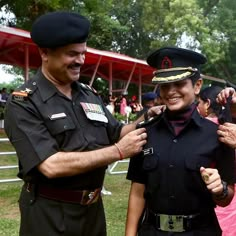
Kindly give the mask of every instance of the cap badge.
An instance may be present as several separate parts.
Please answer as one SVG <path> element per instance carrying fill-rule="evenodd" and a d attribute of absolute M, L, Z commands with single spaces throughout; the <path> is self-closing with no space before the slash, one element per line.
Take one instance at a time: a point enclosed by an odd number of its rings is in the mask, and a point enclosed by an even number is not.
<path fill-rule="evenodd" d="M 172 62 L 169 57 L 165 56 L 162 61 L 161 64 L 161 69 L 173 68 L 172 67 Z"/>

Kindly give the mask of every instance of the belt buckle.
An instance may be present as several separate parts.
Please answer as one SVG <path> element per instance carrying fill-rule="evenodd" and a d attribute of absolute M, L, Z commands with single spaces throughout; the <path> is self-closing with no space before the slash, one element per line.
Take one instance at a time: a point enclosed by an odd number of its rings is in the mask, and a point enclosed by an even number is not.
<path fill-rule="evenodd" d="M 159 229 L 163 231 L 176 232 L 183 232 L 185 231 L 184 226 L 184 216 L 180 215 L 171 215 L 159 214 L 160 222 L 160 227 Z"/>
<path fill-rule="evenodd" d="M 99 197 L 99 189 L 97 189 L 94 191 L 84 190 L 83 193 L 82 198 L 80 204 L 83 205 L 88 205 L 96 202 Z"/>

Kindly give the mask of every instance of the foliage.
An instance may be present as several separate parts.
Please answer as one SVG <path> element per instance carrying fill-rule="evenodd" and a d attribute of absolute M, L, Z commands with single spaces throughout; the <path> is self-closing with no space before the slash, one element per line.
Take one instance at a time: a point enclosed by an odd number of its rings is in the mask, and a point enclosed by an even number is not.
<path fill-rule="evenodd" d="M 15 76 L 15 78 L 12 82 L 8 83 L 5 82 L 1 83 L 0 84 L 0 88 L 4 88 L 3 87 L 7 88 L 8 93 L 9 92 L 13 89 L 13 90 L 18 87 L 24 82 L 24 78 L 23 76 L 24 72 L 22 68 L 9 66 L 4 66 L 2 67 L 4 71 L 8 74 L 11 74 Z"/>
<path fill-rule="evenodd" d="M 89 18 L 91 22 L 91 34 L 88 42 L 89 46 L 99 49 L 116 51 L 137 58 L 145 59 L 148 53 L 154 49 L 162 46 L 173 45 L 178 45 L 200 51 L 208 57 L 208 63 L 203 69 L 203 73 L 233 81 L 236 81 L 236 43 L 235 45 L 236 37 L 236 1 L 228 0 L 216 0 L 212 1 L 198 0 L 191 0 L 187 1 L 177 0 L 147 0 L 143 1 L 139 0 L 86 0 L 82 1 L 66 0 L 1 0 L 0 7 L 5 6 L 7 12 L 12 11 L 16 17 L 14 24 L 18 27 L 29 30 L 33 21 L 37 16 L 49 11 L 58 10 L 69 10 L 81 13 Z"/>
<path fill-rule="evenodd" d="M 127 120 L 127 116 L 125 116 L 117 112 L 112 115 L 118 120 L 122 122 L 126 122 Z M 129 113 L 128 121 L 131 122 L 136 120 L 137 118 L 137 114 L 131 113 L 130 115 Z"/>

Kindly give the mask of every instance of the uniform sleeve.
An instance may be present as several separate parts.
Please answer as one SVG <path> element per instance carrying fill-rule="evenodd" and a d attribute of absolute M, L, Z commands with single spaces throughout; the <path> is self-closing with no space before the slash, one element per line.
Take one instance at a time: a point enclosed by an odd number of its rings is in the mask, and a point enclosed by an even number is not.
<path fill-rule="evenodd" d="M 222 143 L 220 145 L 220 151 L 217 152 L 217 159 L 216 168 L 217 168 L 222 179 L 223 180 L 227 182 L 229 184 L 234 184 L 236 181 L 235 159 L 235 150 Z"/>
<path fill-rule="evenodd" d="M 112 144 L 118 141 L 119 140 L 121 131 L 124 124 L 123 124 L 116 119 L 114 117 L 108 110 L 103 103 L 103 108 L 106 116 L 108 120 L 108 123 L 107 130 L 110 141 Z"/>
<path fill-rule="evenodd" d="M 45 126 L 40 116 L 37 112 L 35 107 L 31 104 L 29 100 L 20 102 L 14 101 L 10 98 L 8 103 L 6 107 L 5 120 L 5 130 L 11 142 L 16 150 L 19 161 L 20 162 L 21 172 L 22 175 L 26 175 L 29 171 L 35 167 L 44 160 L 55 153 L 59 150 L 58 146 L 56 142 L 52 137 Z"/>
<path fill-rule="evenodd" d="M 142 154 L 140 154 L 130 159 L 128 170 L 128 172 L 126 178 L 131 181 L 143 184 L 145 184 L 146 180 L 146 174 L 144 170 L 143 169 L 143 162 L 144 158 Z"/>

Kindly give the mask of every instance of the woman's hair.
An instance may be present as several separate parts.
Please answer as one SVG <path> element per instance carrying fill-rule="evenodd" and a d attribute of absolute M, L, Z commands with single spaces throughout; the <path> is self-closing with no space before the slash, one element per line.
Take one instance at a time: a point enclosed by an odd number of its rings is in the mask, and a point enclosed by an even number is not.
<path fill-rule="evenodd" d="M 208 87 L 200 91 L 199 96 L 202 101 L 207 102 L 208 98 L 210 101 L 210 107 L 212 110 L 217 116 L 217 118 L 220 114 L 222 110 L 222 106 L 216 101 L 217 95 L 221 92 L 223 88 L 222 88 L 218 86 L 212 85 L 214 86 Z"/>

